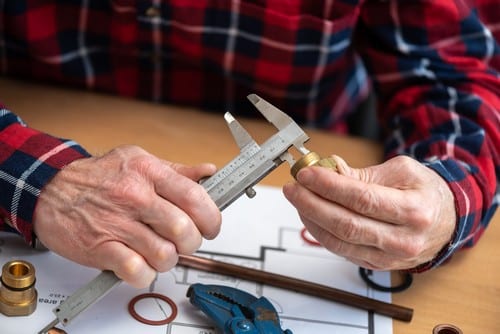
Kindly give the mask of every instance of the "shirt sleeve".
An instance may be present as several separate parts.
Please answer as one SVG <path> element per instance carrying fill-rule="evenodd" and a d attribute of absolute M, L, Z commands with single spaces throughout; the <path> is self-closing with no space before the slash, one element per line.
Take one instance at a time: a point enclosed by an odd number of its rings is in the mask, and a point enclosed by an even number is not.
<path fill-rule="evenodd" d="M 385 154 L 387 158 L 397 155 L 409 155 L 436 171 L 447 181 L 455 197 L 458 220 L 454 236 L 450 243 L 431 261 L 411 270 L 415 272 L 421 272 L 440 265 L 459 249 L 473 246 L 484 232 L 496 209 L 500 198 L 498 183 L 500 176 L 500 79 L 500 28 L 500 2 L 495 0 L 405 1 L 390 0 L 386 1 L 367 1 L 361 12 L 361 18 L 356 41 L 365 64 L 373 78 L 379 105 L 379 115 L 384 131 Z"/>
<path fill-rule="evenodd" d="M 33 242 L 33 215 L 37 200 L 44 185 L 48 183 L 55 174 L 66 165 L 77 159 L 89 156 L 87 152 L 74 141 L 57 138 L 28 127 L 20 118 L 0 104 L 0 231 L 16 231 L 22 235 L 28 244 Z"/>

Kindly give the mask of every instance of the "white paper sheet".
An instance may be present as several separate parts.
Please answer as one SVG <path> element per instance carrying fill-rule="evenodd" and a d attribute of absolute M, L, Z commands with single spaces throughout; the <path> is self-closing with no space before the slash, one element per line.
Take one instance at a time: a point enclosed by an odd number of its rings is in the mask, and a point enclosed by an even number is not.
<path fill-rule="evenodd" d="M 271 301 L 279 313 L 283 329 L 289 329 L 295 334 L 336 334 L 392 334 L 392 319 L 322 299 L 238 279 L 181 267 L 176 267 L 170 271 L 159 275 L 154 292 L 160 293 L 172 299 L 178 307 L 178 315 L 169 325 L 153 326 L 138 322 L 129 315 L 127 305 L 132 298 L 149 290 L 138 290 L 122 283 L 66 327 L 58 325 L 70 334 L 125 333 L 213 334 L 218 333 L 209 319 L 188 302 L 186 295 L 187 288 L 193 283 L 220 284 L 242 289 L 256 296 L 263 295 Z M 199 255 L 300 278 L 388 302 L 392 299 L 390 294 L 373 291 L 358 277 L 358 267 L 318 247 L 305 242 L 300 233 L 302 226 L 295 210 L 286 200 L 279 188 L 256 186 L 257 196 L 251 200 L 243 196 L 223 212 L 223 225 L 220 235 L 214 240 L 204 242 Z M 16 235 L 0 232 L 0 266 L 13 259 L 22 259 L 32 263 L 36 270 L 38 298 L 37 310 L 31 315 L 22 317 L 7 317 L 0 313 L 0 334 L 36 333 L 56 317 L 52 313 L 53 308 L 72 293 L 95 277 L 100 272 L 73 263 L 52 253 L 32 250 Z M 171 315 L 169 305 L 154 299 L 139 301 L 135 307 L 141 315 L 152 320 L 159 320 Z M 386 285 L 390 284 L 389 272 L 374 273 L 377 282 Z"/>

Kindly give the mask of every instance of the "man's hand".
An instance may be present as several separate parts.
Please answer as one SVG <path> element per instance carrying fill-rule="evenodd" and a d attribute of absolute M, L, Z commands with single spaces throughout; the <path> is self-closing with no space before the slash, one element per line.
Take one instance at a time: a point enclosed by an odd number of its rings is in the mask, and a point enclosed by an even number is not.
<path fill-rule="evenodd" d="M 74 161 L 63 169 L 44 187 L 38 201 L 34 218 L 34 229 L 38 238 L 45 246 L 59 254 L 80 264 L 114 271 L 117 276 L 136 287 L 145 287 L 155 278 L 155 273 L 169 271 L 177 262 L 179 254 L 191 254 L 199 248 L 203 237 L 210 239 L 218 234 L 221 222 L 220 212 L 203 187 L 196 182 L 201 178 L 213 174 L 217 168 L 210 164 L 190 167 L 163 161 L 134 146 L 124 146 L 113 150 L 100 157 L 93 157 Z"/>
<path fill-rule="evenodd" d="M 323 167 L 308 167 L 299 171 L 296 182 L 285 185 L 283 190 L 286 197 L 297 209 L 303 223 L 310 233 L 327 249 L 365 268 L 383 270 L 409 269 L 433 259 L 437 254 L 451 239 L 456 226 L 456 214 L 453 195 L 446 182 L 435 172 L 409 157 L 401 156 L 389 160 L 382 164 L 361 169 L 350 168 L 342 158 L 333 156 L 337 163 L 338 173 Z"/>

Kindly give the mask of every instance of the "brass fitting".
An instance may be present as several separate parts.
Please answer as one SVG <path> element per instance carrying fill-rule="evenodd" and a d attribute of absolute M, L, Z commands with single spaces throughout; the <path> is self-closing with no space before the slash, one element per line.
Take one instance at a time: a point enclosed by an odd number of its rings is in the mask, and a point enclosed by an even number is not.
<path fill-rule="evenodd" d="M 0 292 L 0 312 L 8 316 L 25 316 L 34 312 L 37 305 L 37 292 L 35 288 L 35 268 L 31 263 L 21 260 L 13 260 L 5 264 L 2 269 Z"/>
<path fill-rule="evenodd" d="M 332 170 L 336 171 L 336 162 L 331 158 L 321 158 L 317 153 L 313 152 L 309 152 L 301 157 L 301 158 L 295 162 L 291 169 L 291 173 L 295 180 L 298 172 L 302 168 L 315 165 L 332 169 Z"/>
<path fill-rule="evenodd" d="M 432 333 L 435 334 L 463 334 L 462 330 L 459 328 L 451 324 L 440 324 L 435 327 L 434 328 Z"/>

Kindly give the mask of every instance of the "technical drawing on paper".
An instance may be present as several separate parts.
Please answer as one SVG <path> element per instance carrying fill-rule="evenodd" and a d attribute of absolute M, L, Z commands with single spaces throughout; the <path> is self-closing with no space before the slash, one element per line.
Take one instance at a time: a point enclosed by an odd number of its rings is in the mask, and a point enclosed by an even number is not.
<path fill-rule="evenodd" d="M 209 334 L 218 333 L 206 316 L 189 303 L 186 292 L 190 284 L 197 283 L 226 285 L 242 289 L 258 297 L 263 295 L 271 301 L 278 312 L 284 329 L 289 329 L 295 334 L 317 333 L 368 334 L 392 334 L 392 319 L 322 299 L 235 278 L 178 266 L 166 273 L 160 274 L 154 286 L 154 291 L 167 296 L 175 302 L 178 308 L 178 315 L 169 325 L 153 326 L 140 323 L 128 315 L 127 304 L 132 298 L 149 290 L 137 290 L 123 283 L 78 317 L 67 327 L 59 326 L 71 334 L 86 333 L 128 333 Z M 307 280 L 377 299 L 390 302 L 390 294 L 376 292 L 368 288 L 358 275 L 358 267 L 320 248 L 304 242 L 300 234 L 302 226 L 294 210 L 283 197 L 277 188 L 257 186 L 258 195 L 252 199 L 240 199 L 225 211 L 223 217 L 223 227 L 219 237 L 212 241 L 205 242 L 198 255 Z M 0 266 L 12 259 L 23 259 L 32 263 L 36 270 L 38 298 L 37 310 L 28 317 L 6 317 L 0 313 L 1 332 L 5 334 L 36 333 L 55 317 L 52 312 L 53 308 L 72 293 L 95 277 L 98 271 L 80 266 L 49 252 L 40 252 L 28 248 L 18 236 L 0 232 Z M 136 310 L 147 319 L 159 320 L 170 316 L 170 307 L 165 303 L 152 298 L 136 303 Z M 389 273 L 375 273 L 377 281 L 387 285 L 390 281 Z"/>

